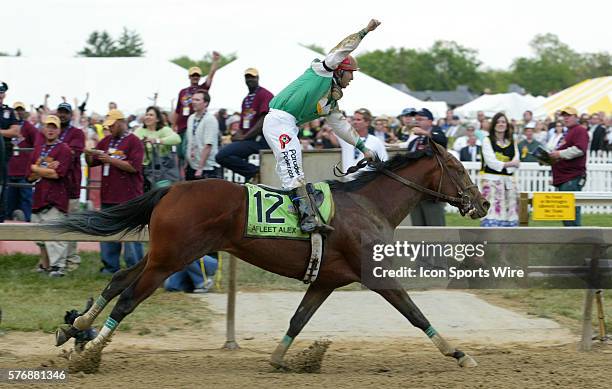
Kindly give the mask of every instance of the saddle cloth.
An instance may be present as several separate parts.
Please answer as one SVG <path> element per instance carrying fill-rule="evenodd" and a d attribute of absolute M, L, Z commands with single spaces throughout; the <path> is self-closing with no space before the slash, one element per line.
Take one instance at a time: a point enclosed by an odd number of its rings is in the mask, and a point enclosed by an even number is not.
<path fill-rule="evenodd" d="M 291 239 L 310 240 L 310 234 L 304 233 L 299 229 L 299 216 L 289 196 L 291 191 L 273 188 L 262 185 L 247 184 L 244 185 L 247 189 L 247 217 L 244 234 L 246 237 Z M 315 200 L 321 216 L 325 223 L 330 224 L 334 214 L 334 204 L 329 185 L 325 182 L 314 183 L 315 191 Z"/>

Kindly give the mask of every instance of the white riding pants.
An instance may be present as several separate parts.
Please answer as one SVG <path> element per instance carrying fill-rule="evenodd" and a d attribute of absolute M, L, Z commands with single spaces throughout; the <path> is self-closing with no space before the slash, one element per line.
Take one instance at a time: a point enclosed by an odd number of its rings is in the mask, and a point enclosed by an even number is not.
<path fill-rule="evenodd" d="M 268 144 L 276 157 L 276 170 L 281 182 L 282 188 L 287 189 L 291 189 L 305 185 L 305 180 L 302 165 L 302 153 L 301 146 L 298 136 L 299 130 L 297 126 L 295 117 L 288 113 L 280 110 L 270 109 L 264 120 L 263 127 L 263 132 Z"/>

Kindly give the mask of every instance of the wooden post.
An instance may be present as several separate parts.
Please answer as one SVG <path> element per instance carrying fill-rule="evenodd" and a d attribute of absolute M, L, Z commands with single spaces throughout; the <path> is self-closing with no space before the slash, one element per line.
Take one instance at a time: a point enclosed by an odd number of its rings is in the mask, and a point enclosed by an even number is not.
<path fill-rule="evenodd" d="M 525 192 L 521 192 L 519 200 L 519 227 L 527 227 L 529 223 L 529 194 Z"/>
<path fill-rule="evenodd" d="M 593 335 L 592 320 L 593 302 L 595 297 L 596 290 L 599 286 L 599 259 L 604 255 L 604 247 L 596 244 L 593 247 L 591 259 L 586 259 L 589 269 L 589 273 L 587 279 L 587 289 L 585 295 L 585 303 L 583 313 L 582 335 L 581 346 L 581 351 L 590 351 L 592 348 Z"/>
<path fill-rule="evenodd" d="M 583 312 L 582 336 L 580 351 L 590 351 L 592 347 L 592 313 L 593 301 L 595 294 L 595 290 L 591 288 L 587 288 L 585 296 L 585 300 Z"/>
<path fill-rule="evenodd" d="M 236 341 L 235 334 L 235 314 L 236 292 L 236 272 L 237 262 L 235 257 L 230 254 L 229 257 L 229 275 L 227 299 L 227 310 L 226 333 L 226 341 L 223 348 L 229 350 L 235 350 L 240 348 Z"/>
<path fill-rule="evenodd" d="M 595 295 L 596 300 L 597 312 L 599 331 L 599 340 L 603 342 L 603 341 L 607 340 L 607 336 L 606 329 L 604 312 L 603 303 L 603 291 L 604 290 L 600 289 L 596 291 L 596 297 Z"/>

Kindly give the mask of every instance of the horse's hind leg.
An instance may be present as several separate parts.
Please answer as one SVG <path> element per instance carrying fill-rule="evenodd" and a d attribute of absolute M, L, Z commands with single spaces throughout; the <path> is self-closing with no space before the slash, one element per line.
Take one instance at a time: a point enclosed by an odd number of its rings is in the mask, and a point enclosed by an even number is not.
<path fill-rule="evenodd" d="M 171 274 L 182 268 L 185 265 L 179 262 L 154 260 L 151 252 L 149 252 L 149 259 L 143 271 L 137 275 L 136 279 L 121 293 L 118 301 L 114 307 L 97 337 L 90 342 L 86 348 L 98 346 L 111 336 L 120 322 L 135 309 L 138 305 L 152 294 L 162 283 Z"/>
<path fill-rule="evenodd" d="M 277 368 L 284 367 L 283 358 L 295 338 L 301 331 L 316 311 L 333 291 L 336 287 L 324 287 L 315 283 L 310 285 L 298 308 L 290 321 L 290 326 L 286 334 L 276 348 L 273 353 L 270 360 L 270 364 Z"/>
<path fill-rule="evenodd" d="M 406 292 L 397 285 L 394 285 L 394 289 L 372 289 L 379 294 L 389 302 L 416 327 L 421 328 L 437 347 L 443 355 L 455 358 L 460 367 L 476 367 L 477 363 L 473 358 L 450 345 L 432 326 Z"/>
<path fill-rule="evenodd" d="M 80 331 L 86 330 L 90 328 L 93 322 L 109 302 L 118 295 L 130 285 L 142 271 L 148 259 L 148 255 L 145 255 L 141 261 L 129 268 L 121 270 L 115 273 L 110 281 L 87 312 L 76 318 L 72 326 L 68 328 L 60 327 L 56 332 L 56 346 L 61 346 Z"/>

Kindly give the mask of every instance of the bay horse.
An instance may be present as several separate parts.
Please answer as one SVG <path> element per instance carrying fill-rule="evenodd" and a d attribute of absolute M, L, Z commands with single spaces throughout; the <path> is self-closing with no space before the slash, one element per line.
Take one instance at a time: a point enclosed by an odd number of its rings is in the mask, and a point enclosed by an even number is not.
<path fill-rule="evenodd" d="M 310 242 L 306 240 L 251 238 L 244 236 L 246 217 L 245 186 L 218 179 L 207 179 L 180 183 L 152 191 L 126 203 L 101 211 L 87 211 L 71 214 L 54 226 L 62 231 L 75 231 L 101 236 L 142 229 L 149 225 L 150 242 L 148 252 L 138 264 L 116 273 L 91 308 L 76 320 L 70 329 L 59 328 L 56 334 L 57 345 L 61 345 L 77 332 L 90 328 L 95 318 L 114 297 L 120 296 L 99 335 L 87 344 L 85 352 L 96 349 L 99 354 L 119 323 L 156 290 L 168 276 L 180 270 L 197 258 L 214 251 L 224 251 L 265 270 L 284 276 L 300 280 L 305 273 L 310 253 Z M 318 278 L 308 288 L 289 324 L 289 329 L 271 356 L 270 364 L 278 368 L 285 367 L 283 359 L 293 341 L 319 307 L 335 289 L 356 282 L 360 282 L 387 300 L 413 325 L 424 331 L 443 355 L 455 358 L 460 367 L 473 367 L 478 365 L 471 357 L 452 346 L 436 331 L 395 278 L 388 278 L 372 283 L 361 274 L 372 274 L 372 268 L 382 263 L 372 261 L 372 244 L 393 241 L 395 229 L 420 200 L 433 198 L 447 202 L 474 219 L 485 216 L 489 205 L 473 183 L 463 165 L 442 147 L 431 141 L 425 150 L 400 153 L 388 161 L 375 164 L 373 170 L 360 172 L 355 180 L 343 183 L 336 181 L 330 182 L 336 212 L 331 225 L 336 229 L 326 238 L 324 255 Z"/>

